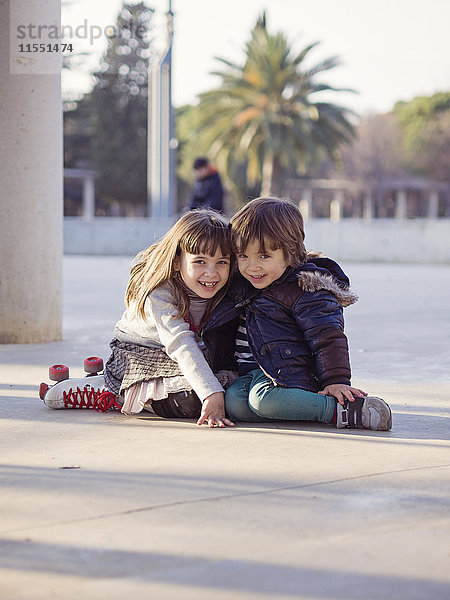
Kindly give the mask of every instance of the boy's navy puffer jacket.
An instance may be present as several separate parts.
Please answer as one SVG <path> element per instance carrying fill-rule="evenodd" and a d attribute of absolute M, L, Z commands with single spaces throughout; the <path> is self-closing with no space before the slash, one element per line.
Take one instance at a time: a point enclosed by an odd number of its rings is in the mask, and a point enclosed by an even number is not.
<path fill-rule="evenodd" d="M 214 310 L 203 331 L 203 339 L 209 354 L 210 363 L 214 372 L 224 369 L 236 368 L 234 356 L 236 332 L 240 313 L 245 311 L 248 342 L 253 356 L 264 372 L 279 386 L 294 387 L 316 392 L 331 384 L 337 383 L 350 384 L 351 375 L 347 339 L 344 333 L 343 307 L 353 304 L 358 298 L 349 288 L 349 281 L 337 263 L 327 258 L 309 257 L 307 262 L 297 267 L 288 267 L 282 276 L 265 289 L 258 290 L 237 272 L 234 277 L 230 288 L 222 302 Z"/>

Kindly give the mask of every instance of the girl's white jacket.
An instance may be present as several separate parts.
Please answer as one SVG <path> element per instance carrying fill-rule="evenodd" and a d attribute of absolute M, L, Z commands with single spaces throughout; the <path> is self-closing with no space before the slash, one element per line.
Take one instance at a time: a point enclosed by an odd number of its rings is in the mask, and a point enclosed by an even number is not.
<path fill-rule="evenodd" d="M 142 346 L 163 349 L 172 360 L 177 362 L 184 376 L 202 402 L 213 393 L 224 391 L 208 364 L 195 338 L 195 334 L 189 329 L 189 325 L 182 318 L 176 317 L 178 311 L 173 304 L 173 297 L 169 286 L 162 286 L 149 294 L 144 307 L 147 320 L 133 316 L 133 306 L 126 310 L 114 328 L 114 337 L 120 341 L 134 343 Z"/>

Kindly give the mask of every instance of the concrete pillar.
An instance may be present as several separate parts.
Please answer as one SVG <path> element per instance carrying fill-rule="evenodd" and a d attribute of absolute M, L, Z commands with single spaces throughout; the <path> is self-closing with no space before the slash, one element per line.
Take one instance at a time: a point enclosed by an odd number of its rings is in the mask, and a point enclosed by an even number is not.
<path fill-rule="evenodd" d="M 309 188 L 304 188 L 302 194 L 302 198 L 299 203 L 299 208 L 303 218 L 304 222 L 305 222 L 312 218 L 313 214 L 312 209 L 313 191 Z"/>
<path fill-rule="evenodd" d="M 428 200 L 428 209 L 427 213 L 428 218 L 438 218 L 439 214 L 439 195 L 437 191 L 434 190 L 430 192 Z"/>
<path fill-rule="evenodd" d="M 344 190 L 334 190 L 333 197 L 330 203 L 330 220 L 334 222 L 338 222 L 341 220 L 342 212 L 342 208 L 344 197 Z"/>
<path fill-rule="evenodd" d="M 352 198 L 352 218 L 357 219 L 361 218 L 361 212 L 362 204 L 361 197 L 356 195 L 355 194 Z"/>
<path fill-rule="evenodd" d="M 47 42 L 47 39 L 17 39 L 18 25 L 39 24 L 60 27 L 60 0 L 11 0 L 11 17 L 9 0 L 0 0 L 0 129 L 1 133 L 0 156 L 0 203 L 1 209 L 0 234 L 0 343 L 16 343 L 43 342 L 61 339 L 62 325 L 62 225 L 63 203 L 62 120 L 60 67 L 44 64 L 46 60 L 61 62 L 57 52 L 53 55 L 20 53 L 19 43 Z"/>
<path fill-rule="evenodd" d="M 407 216 L 407 195 L 405 190 L 399 190 L 396 195 L 395 204 L 395 219 L 405 219 Z"/>
<path fill-rule="evenodd" d="M 371 192 L 367 192 L 363 197 L 363 219 L 368 220 L 372 220 L 373 216 L 373 200 Z"/>
<path fill-rule="evenodd" d="M 173 108 L 172 107 L 172 53 L 173 31 L 173 15 L 169 5 L 169 10 L 166 14 L 167 20 L 167 34 L 166 47 L 160 57 L 153 57 L 149 64 L 148 79 L 149 86 L 148 93 L 148 142 L 147 175 L 148 201 L 147 215 L 154 217 L 170 217 L 174 214 L 176 202 L 176 191 L 175 168 L 177 141 L 175 137 Z"/>
<path fill-rule="evenodd" d="M 84 219 L 89 220 L 95 217 L 95 182 L 93 177 L 85 177 L 83 180 L 83 184 L 82 201 L 83 205 L 82 214 Z"/>

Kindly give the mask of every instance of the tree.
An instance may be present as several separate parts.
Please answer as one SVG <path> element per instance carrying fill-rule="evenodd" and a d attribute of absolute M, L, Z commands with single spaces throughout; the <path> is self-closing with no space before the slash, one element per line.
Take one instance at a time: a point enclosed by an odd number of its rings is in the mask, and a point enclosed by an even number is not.
<path fill-rule="evenodd" d="M 413 167 L 416 171 L 439 181 L 450 182 L 450 110 L 441 112 L 428 122 L 424 126 L 418 135 L 415 144 L 416 150 L 413 162 Z"/>
<path fill-rule="evenodd" d="M 178 141 L 177 156 L 177 191 L 178 209 L 181 210 L 188 205 L 194 181 L 192 166 L 195 158 L 199 156 L 208 156 L 210 152 L 210 144 L 201 130 L 199 122 L 200 113 L 197 105 L 186 105 L 177 109 L 175 114 L 176 130 L 176 136 Z M 249 183 L 247 176 L 247 166 L 246 161 L 229 157 L 226 170 L 221 164 L 221 175 L 225 176 L 226 191 L 224 201 L 224 211 L 232 214 L 242 203 L 242 198 L 255 197 L 259 194 L 259 187 L 255 181 Z M 231 191 L 231 196 L 227 193 Z"/>
<path fill-rule="evenodd" d="M 189 202 L 193 184 L 193 164 L 194 160 L 197 156 L 206 155 L 208 150 L 207 146 L 202 146 L 197 134 L 198 130 L 198 121 L 196 107 L 189 105 L 185 105 L 175 109 L 175 116 L 176 136 L 178 143 L 176 156 L 177 162 L 176 173 L 177 171 L 177 212 L 180 212 L 189 205 Z"/>
<path fill-rule="evenodd" d="M 281 192 L 281 169 L 289 169 L 304 173 L 309 165 L 326 156 L 338 159 L 340 144 L 352 139 L 353 129 L 349 119 L 351 111 L 334 103 L 316 101 L 317 94 L 330 91 L 341 91 L 317 80 L 319 75 L 337 66 L 339 62 L 336 57 L 328 58 L 311 67 L 305 67 L 306 60 L 317 43 L 309 44 L 295 56 L 284 33 L 271 34 L 267 31 L 265 14 L 258 21 L 246 46 L 245 61 L 242 65 L 218 58 L 225 68 L 214 73 L 222 79 L 219 88 L 201 94 L 198 109 L 198 124 L 201 135 L 212 155 L 228 173 L 238 163 L 246 163 L 247 179 L 250 185 L 257 180 L 262 181 L 261 195 Z"/>
<path fill-rule="evenodd" d="M 95 118 L 92 106 L 90 95 L 86 95 L 80 101 L 64 102 L 64 166 L 68 168 L 82 168 L 87 169 L 92 168 L 92 160 L 90 150 L 91 140 L 95 133 Z"/>
<path fill-rule="evenodd" d="M 141 214 L 145 211 L 146 202 L 147 140 L 147 74 L 150 49 L 147 37 L 153 10 L 144 5 L 144 1 L 137 4 L 124 4 L 117 18 L 116 29 L 117 35 L 109 38 L 108 45 L 100 71 L 95 74 L 96 83 L 89 99 L 94 115 L 94 132 L 91 142 L 91 157 L 94 167 L 99 174 L 98 185 L 98 192 L 105 202 L 112 201 L 133 204 Z"/>
<path fill-rule="evenodd" d="M 392 179 L 401 175 L 403 159 L 402 138 L 402 132 L 393 114 L 373 114 L 364 116 L 356 128 L 356 135 L 353 143 L 343 150 L 343 156 L 344 172 L 349 178 L 373 184 L 380 184 L 383 180 Z"/>
<path fill-rule="evenodd" d="M 406 167 L 414 172 L 447 182 L 450 178 L 450 92 L 440 92 L 428 97 L 417 97 L 409 102 L 397 102 L 394 108 L 394 113 L 403 131 L 403 135 Z"/>

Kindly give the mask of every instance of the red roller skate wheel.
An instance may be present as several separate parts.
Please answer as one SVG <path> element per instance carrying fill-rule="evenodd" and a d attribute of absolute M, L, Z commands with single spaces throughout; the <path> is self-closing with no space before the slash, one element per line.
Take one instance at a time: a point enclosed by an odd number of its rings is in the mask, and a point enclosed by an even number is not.
<path fill-rule="evenodd" d="M 48 384 L 44 383 L 41 383 L 40 385 L 39 396 L 43 401 L 46 393 L 49 388 Z"/>
<path fill-rule="evenodd" d="M 63 365 L 54 365 L 49 367 L 49 378 L 54 381 L 62 381 L 69 378 L 69 369 L 67 366 Z"/>
<path fill-rule="evenodd" d="M 95 374 L 103 370 L 104 365 L 103 363 L 103 359 L 99 357 L 89 357 L 84 360 L 84 368 L 85 372 L 91 374 Z"/>

